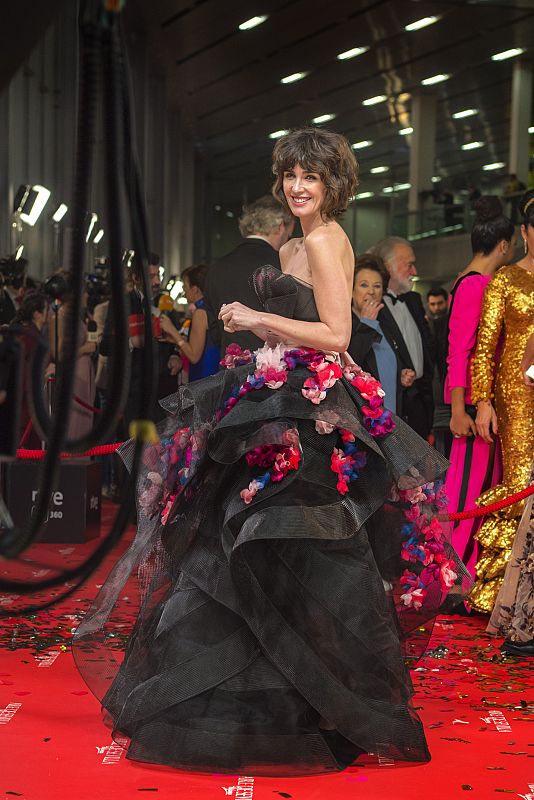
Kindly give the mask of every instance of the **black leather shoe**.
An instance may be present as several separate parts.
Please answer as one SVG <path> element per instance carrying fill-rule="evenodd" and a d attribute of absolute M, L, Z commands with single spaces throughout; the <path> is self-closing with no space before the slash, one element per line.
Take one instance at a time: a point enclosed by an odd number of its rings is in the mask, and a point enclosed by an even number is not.
<path fill-rule="evenodd" d="M 501 646 L 501 652 L 512 655 L 527 657 L 534 656 L 534 638 L 525 642 L 518 642 L 507 640 L 505 640 Z"/>

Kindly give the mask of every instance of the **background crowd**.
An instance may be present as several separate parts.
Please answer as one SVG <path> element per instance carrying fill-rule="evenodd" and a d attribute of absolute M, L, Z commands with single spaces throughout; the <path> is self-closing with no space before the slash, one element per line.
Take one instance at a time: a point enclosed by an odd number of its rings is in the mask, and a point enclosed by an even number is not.
<path fill-rule="evenodd" d="M 525 373 L 534 362 L 534 193 L 531 189 L 516 201 L 508 218 L 498 198 L 473 196 L 475 216 L 471 237 L 473 257 L 467 265 L 457 264 L 459 274 L 452 287 L 433 286 L 424 298 L 411 287 L 417 274 L 416 255 L 410 242 L 397 236 L 386 237 L 357 258 L 352 301 L 352 333 L 348 354 L 383 384 L 385 405 L 451 460 L 446 482 L 450 513 L 507 498 L 530 484 L 534 457 L 534 380 Z M 256 269 L 267 264 L 280 269 L 279 250 L 293 235 L 295 220 L 272 196 L 264 196 L 244 207 L 239 223 L 242 242 L 213 265 L 193 264 L 182 273 L 184 303 L 177 305 L 163 286 L 164 270 L 156 253 L 149 254 L 149 274 L 154 301 L 152 330 L 147 333 L 142 324 L 142 285 L 139 261 L 130 254 L 125 258 L 124 281 L 129 303 L 130 368 L 126 406 L 114 440 L 123 440 L 139 406 L 142 378 L 142 349 L 147 335 L 154 337 L 157 356 L 157 399 L 175 392 L 179 385 L 216 373 L 229 344 L 254 351 L 262 344 L 252 332 L 226 332 L 218 316 L 221 305 L 236 300 L 251 308 L 261 308 L 251 280 Z M 490 631 L 502 635 L 507 652 L 534 655 L 534 522 L 531 499 L 482 518 L 455 522 L 453 543 L 476 582 L 460 613 L 491 613 Z M 49 338 L 50 362 L 45 375 L 53 403 L 54 372 L 61 369 L 65 318 L 70 302 L 68 274 L 59 270 L 41 284 L 31 279 L 25 259 L 6 258 L 1 261 L 0 325 L 22 325 L 25 360 L 30 361 L 37 335 Z M 113 343 L 113 315 L 109 299 L 108 265 L 104 260 L 87 276 L 68 438 L 87 434 L 107 400 L 108 361 Z M 103 465 L 103 494 L 114 499 L 122 477 L 114 456 L 106 456 Z M 41 446 L 33 427 L 24 385 L 19 442 L 22 447 Z M 522 257 L 514 261 L 515 237 L 520 237 Z M 165 414 L 156 404 L 154 421 Z"/>

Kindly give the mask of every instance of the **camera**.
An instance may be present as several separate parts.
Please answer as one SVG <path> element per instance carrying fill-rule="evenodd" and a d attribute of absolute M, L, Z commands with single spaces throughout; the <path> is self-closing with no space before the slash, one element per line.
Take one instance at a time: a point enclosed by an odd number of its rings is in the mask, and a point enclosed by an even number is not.
<path fill-rule="evenodd" d="M 24 283 L 24 278 L 28 261 L 24 258 L 16 259 L 14 255 L 9 255 L 4 257 L 0 258 L 0 288 L 7 284 L 11 286 L 15 289 L 20 289 Z"/>

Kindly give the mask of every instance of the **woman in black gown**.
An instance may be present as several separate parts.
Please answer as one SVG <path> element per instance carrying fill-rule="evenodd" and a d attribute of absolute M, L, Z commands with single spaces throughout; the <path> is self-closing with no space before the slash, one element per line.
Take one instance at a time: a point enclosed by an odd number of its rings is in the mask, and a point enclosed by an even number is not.
<path fill-rule="evenodd" d="M 437 513 L 443 502 L 439 479 L 448 464 L 383 405 L 381 385 L 344 356 L 351 330 L 352 247 L 335 217 L 344 210 L 356 187 L 357 165 L 347 141 L 339 135 L 314 128 L 294 131 L 277 143 L 274 153 L 275 193 L 300 219 L 304 237 L 287 243 L 280 253 L 282 272 L 266 266 L 255 273 L 254 286 L 265 310 L 261 313 L 232 302 L 219 312 L 227 331 L 252 330 L 268 343 L 253 355 L 231 347 L 225 359 L 227 370 L 188 386 L 161 402 L 170 415 L 159 427 L 160 445 L 146 447 L 138 497 L 138 531 L 135 541 L 113 570 L 76 634 L 74 648 L 78 667 L 105 709 L 106 718 L 130 758 L 199 771 L 273 775 L 309 774 L 341 770 L 364 752 L 416 762 L 430 759 L 422 726 L 411 702 L 412 688 L 405 658 L 415 659 L 425 647 L 433 618 L 449 595 L 457 604 L 467 575 L 455 557 Z M 389 565 L 389 575 L 380 574 L 376 562 Z M 132 445 L 125 445 L 122 456 L 128 464 Z"/>

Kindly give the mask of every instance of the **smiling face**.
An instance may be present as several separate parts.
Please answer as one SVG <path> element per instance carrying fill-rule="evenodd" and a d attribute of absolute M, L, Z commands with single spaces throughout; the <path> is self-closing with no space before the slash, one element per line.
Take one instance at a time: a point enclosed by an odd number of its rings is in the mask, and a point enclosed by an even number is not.
<path fill-rule="evenodd" d="M 383 296 L 383 284 L 381 274 L 373 270 L 364 268 L 357 272 L 352 296 L 356 312 L 360 315 L 364 302 L 368 299 L 380 304 Z"/>
<path fill-rule="evenodd" d="M 315 172 L 310 172 L 302 169 L 299 165 L 295 165 L 293 169 L 284 171 L 283 180 L 283 191 L 290 210 L 293 215 L 302 219 L 311 220 L 320 217 L 322 204 L 325 196 L 326 188 L 319 174 Z"/>

